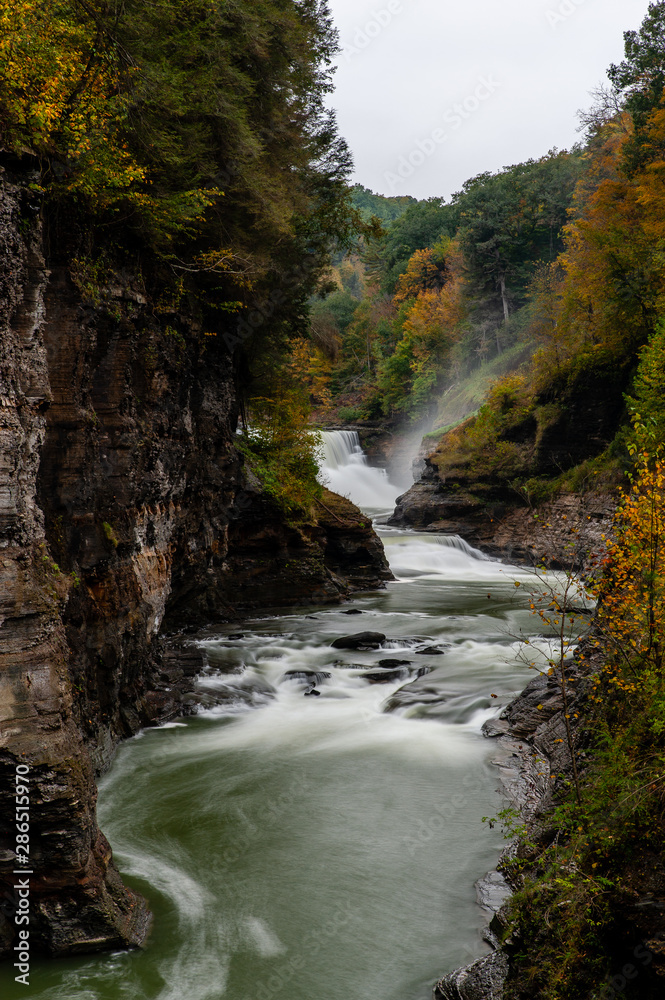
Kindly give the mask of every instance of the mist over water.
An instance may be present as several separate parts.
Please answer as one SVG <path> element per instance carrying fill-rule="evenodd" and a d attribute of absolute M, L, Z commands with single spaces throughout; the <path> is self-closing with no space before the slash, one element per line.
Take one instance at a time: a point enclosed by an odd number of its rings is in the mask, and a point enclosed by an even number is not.
<path fill-rule="evenodd" d="M 402 492 L 399 487 L 391 483 L 385 470 L 370 466 L 360 444 L 358 433 L 354 431 L 345 430 L 321 432 L 323 458 L 321 469 L 321 482 L 334 492 L 347 497 L 354 503 L 370 513 L 392 510 L 396 497 Z"/>
<path fill-rule="evenodd" d="M 476 903 L 474 882 L 495 865 L 504 841 L 480 819 L 501 809 L 494 745 L 480 734 L 483 722 L 501 709 L 531 676 L 518 651 L 517 636 L 538 631 L 528 610 L 530 574 L 485 558 L 458 538 L 381 530 L 396 582 L 342 607 L 308 608 L 294 613 L 211 630 L 200 640 L 209 664 L 198 683 L 210 706 L 195 717 L 143 733 L 122 745 L 100 788 L 99 819 L 127 881 L 147 896 L 156 920 L 145 951 L 33 964 L 29 996 L 47 1000 L 223 1000 L 429 1000 L 437 976 L 488 951 L 481 934 L 486 917 Z M 352 441 L 336 439 L 325 468 L 352 492 L 367 487 L 366 506 L 375 511 L 392 507 L 390 482 L 357 458 Z M 387 636 L 378 649 L 333 649 L 333 640 L 364 630 Z M 1 972 L 2 997 L 26 996 L 7 968 Z"/>

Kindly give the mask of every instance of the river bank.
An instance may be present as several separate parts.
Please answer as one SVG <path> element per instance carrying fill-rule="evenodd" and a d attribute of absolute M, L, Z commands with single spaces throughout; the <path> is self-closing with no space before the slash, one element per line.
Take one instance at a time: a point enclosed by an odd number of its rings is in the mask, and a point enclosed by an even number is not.
<path fill-rule="evenodd" d="M 169 641 L 174 631 L 233 618 L 263 607 L 313 600 L 336 603 L 360 588 L 379 586 L 390 576 L 370 521 L 345 501 L 321 498 L 317 516 L 296 524 L 262 488 L 237 449 L 239 393 L 235 363 L 221 336 L 206 336 L 192 299 L 158 309 L 140 269 L 76 269 L 86 255 L 86 230 L 40 210 L 38 162 L 3 156 L 0 172 L 0 254 L 5 265 L 0 310 L 0 612 L 3 640 L 0 650 L 0 809 L 5 846 L 0 861 L 0 890 L 10 901 L 15 896 L 14 814 L 17 765 L 29 765 L 32 778 L 31 836 L 40 849 L 32 858 L 33 948 L 55 955 L 141 943 L 147 930 L 148 916 L 139 896 L 125 892 L 107 842 L 95 819 L 96 776 L 107 764 L 119 740 L 180 711 L 181 695 L 198 667 L 189 657 L 182 661 Z M 0 911 L 0 956 L 11 956 L 17 931 L 10 906 Z"/>
<path fill-rule="evenodd" d="M 327 997 L 390 995 L 426 1000 L 439 971 L 488 950 L 482 939 L 483 914 L 476 902 L 472 883 L 496 862 L 501 835 L 482 826 L 481 815 L 494 809 L 496 776 L 481 724 L 522 687 L 527 667 L 514 654 L 511 637 L 531 627 L 526 591 L 514 588 L 513 570 L 483 557 L 458 540 L 381 529 L 396 580 L 372 596 L 359 594 L 352 605 L 270 614 L 183 637 L 206 664 L 194 691 L 199 713 L 123 743 L 101 787 L 100 814 L 128 883 L 148 899 L 156 921 L 145 953 L 33 964 L 32 995 L 48 1000 L 91 992 L 115 1000 L 128 988 L 148 997 L 242 997 L 262 983 L 272 997 L 307 998 L 325 988 Z M 342 636 L 369 631 L 380 634 L 371 649 L 333 649 Z M 333 971 L 348 970 L 339 982 Z"/>

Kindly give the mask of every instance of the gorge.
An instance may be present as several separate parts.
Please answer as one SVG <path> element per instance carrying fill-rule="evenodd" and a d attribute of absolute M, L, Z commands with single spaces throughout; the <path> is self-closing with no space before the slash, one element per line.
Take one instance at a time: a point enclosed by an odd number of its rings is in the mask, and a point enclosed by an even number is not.
<path fill-rule="evenodd" d="M 624 60 L 611 64 L 568 149 L 545 145 L 500 168 L 484 132 L 475 174 L 452 188 L 437 145 L 412 151 L 440 185 L 425 197 L 379 194 L 352 180 L 353 160 L 330 101 L 342 49 L 329 0 L 13 0 L 0 6 L 0 951 L 2 996 L 94 1000 L 350 1000 L 662 1000 L 665 957 L 665 0 L 650 2 L 641 29 L 624 32 Z M 531 8 L 523 26 L 483 0 L 526 68 L 544 48 Z M 437 20 L 414 5 L 373 42 L 365 67 L 383 46 Z M 486 24 L 463 11 L 463 45 L 445 20 L 445 36 L 461 53 L 476 52 Z M 415 102 L 399 123 L 397 98 L 378 123 L 387 142 L 415 125 Z M 516 78 L 493 98 L 492 113 L 525 87 Z M 566 26 L 567 38 L 595 16 L 590 5 Z M 417 96 L 420 112 L 441 94 L 438 83 Z M 457 143 L 489 113 L 478 105 Z M 502 140 L 526 117 L 515 104 Z M 446 68 L 433 30 L 433 66 Z"/>
<path fill-rule="evenodd" d="M 218 1000 L 252 994 L 304 1000 L 323 990 L 327 998 L 383 996 L 427 1000 L 438 974 L 488 951 L 480 938 L 487 915 L 476 904 L 473 883 L 496 863 L 503 838 L 480 823 L 483 815 L 497 812 L 496 747 L 481 735 L 482 723 L 503 708 L 530 676 L 520 653 L 519 636 L 535 638 L 527 593 L 532 574 L 488 559 L 455 537 L 421 536 L 380 528 L 395 580 L 385 591 L 330 610 L 315 604 L 300 611 L 248 620 L 240 626 L 209 627 L 193 640 L 206 665 L 196 685 L 199 714 L 142 733 L 122 746 L 101 785 L 99 817 L 125 880 L 148 899 L 156 920 L 144 951 L 32 964 L 31 995 L 41 998 L 146 996 Z M 338 432 L 327 436 L 328 474 L 347 475 L 350 490 L 377 488 L 372 507 L 377 514 L 388 483 L 381 471 L 360 465 L 354 442 Z M 332 649 L 335 638 L 367 630 L 386 636 L 376 650 Z M 3 969 L 3 996 L 22 995 L 8 969 Z"/>

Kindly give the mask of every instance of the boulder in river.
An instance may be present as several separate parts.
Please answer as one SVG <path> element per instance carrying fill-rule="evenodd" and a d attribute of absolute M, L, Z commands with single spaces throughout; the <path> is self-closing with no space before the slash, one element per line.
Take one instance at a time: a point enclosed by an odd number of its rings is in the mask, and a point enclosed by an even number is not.
<path fill-rule="evenodd" d="M 378 649 L 387 637 L 383 633 L 366 631 L 347 636 L 338 638 L 332 644 L 332 648 L 339 649 L 361 650 L 362 649 Z"/>
<path fill-rule="evenodd" d="M 390 683 L 399 680 L 407 679 L 410 675 L 410 671 L 405 667 L 400 669 L 375 671 L 364 673 L 360 676 L 365 680 L 373 684 Z"/>
<path fill-rule="evenodd" d="M 378 662 L 378 666 L 385 669 L 389 669 L 401 667 L 410 665 L 412 661 L 401 659 L 383 659 Z"/>
<path fill-rule="evenodd" d="M 469 966 L 451 973 L 436 984 L 433 994 L 434 1000 L 501 1000 L 504 994 L 504 986 L 508 972 L 508 962 L 505 953 L 498 951 L 480 959 Z"/>
<path fill-rule="evenodd" d="M 433 656 L 444 655 L 445 651 L 443 648 L 436 646 L 428 646 L 424 648 L 416 651 L 416 655 L 428 655 Z"/>
<path fill-rule="evenodd" d="M 357 609 L 353 608 L 353 609 L 344 610 L 342 613 L 346 615 L 359 615 L 365 613 L 359 609 Z"/>

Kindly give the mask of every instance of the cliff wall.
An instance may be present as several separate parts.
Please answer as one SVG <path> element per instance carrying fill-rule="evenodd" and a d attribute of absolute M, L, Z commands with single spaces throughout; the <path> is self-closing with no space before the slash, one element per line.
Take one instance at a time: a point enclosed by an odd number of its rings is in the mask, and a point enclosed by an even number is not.
<path fill-rule="evenodd" d="M 217 338 L 205 336 L 194 311 L 157 309 L 131 265 L 89 288 L 76 269 L 77 234 L 60 218 L 45 237 L 41 209 L 24 167 L 10 164 L 0 171 L 0 846 L 0 954 L 9 954 L 16 934 L 16 767 L 29 767 L 30 811 L 30 938 L 32 947 L 55 955 L 140 943 L 151 919 L 142 900 L 123 886 L 95 817 L 95 774 L 107 764 L 116 741 L 144 725 L 179 713 L 189 679 L 197 672 L 197 658 L 182 652 L 176 633 L 266 607 L 337 601 L 354 591 L 378 586 L 391 577 L 380 542 L 358 510 L 340 498 L 324 495 L 318 522 L 289 525 L 245 468 L 234 446 L 238 407 L 234 363 Z"/>

